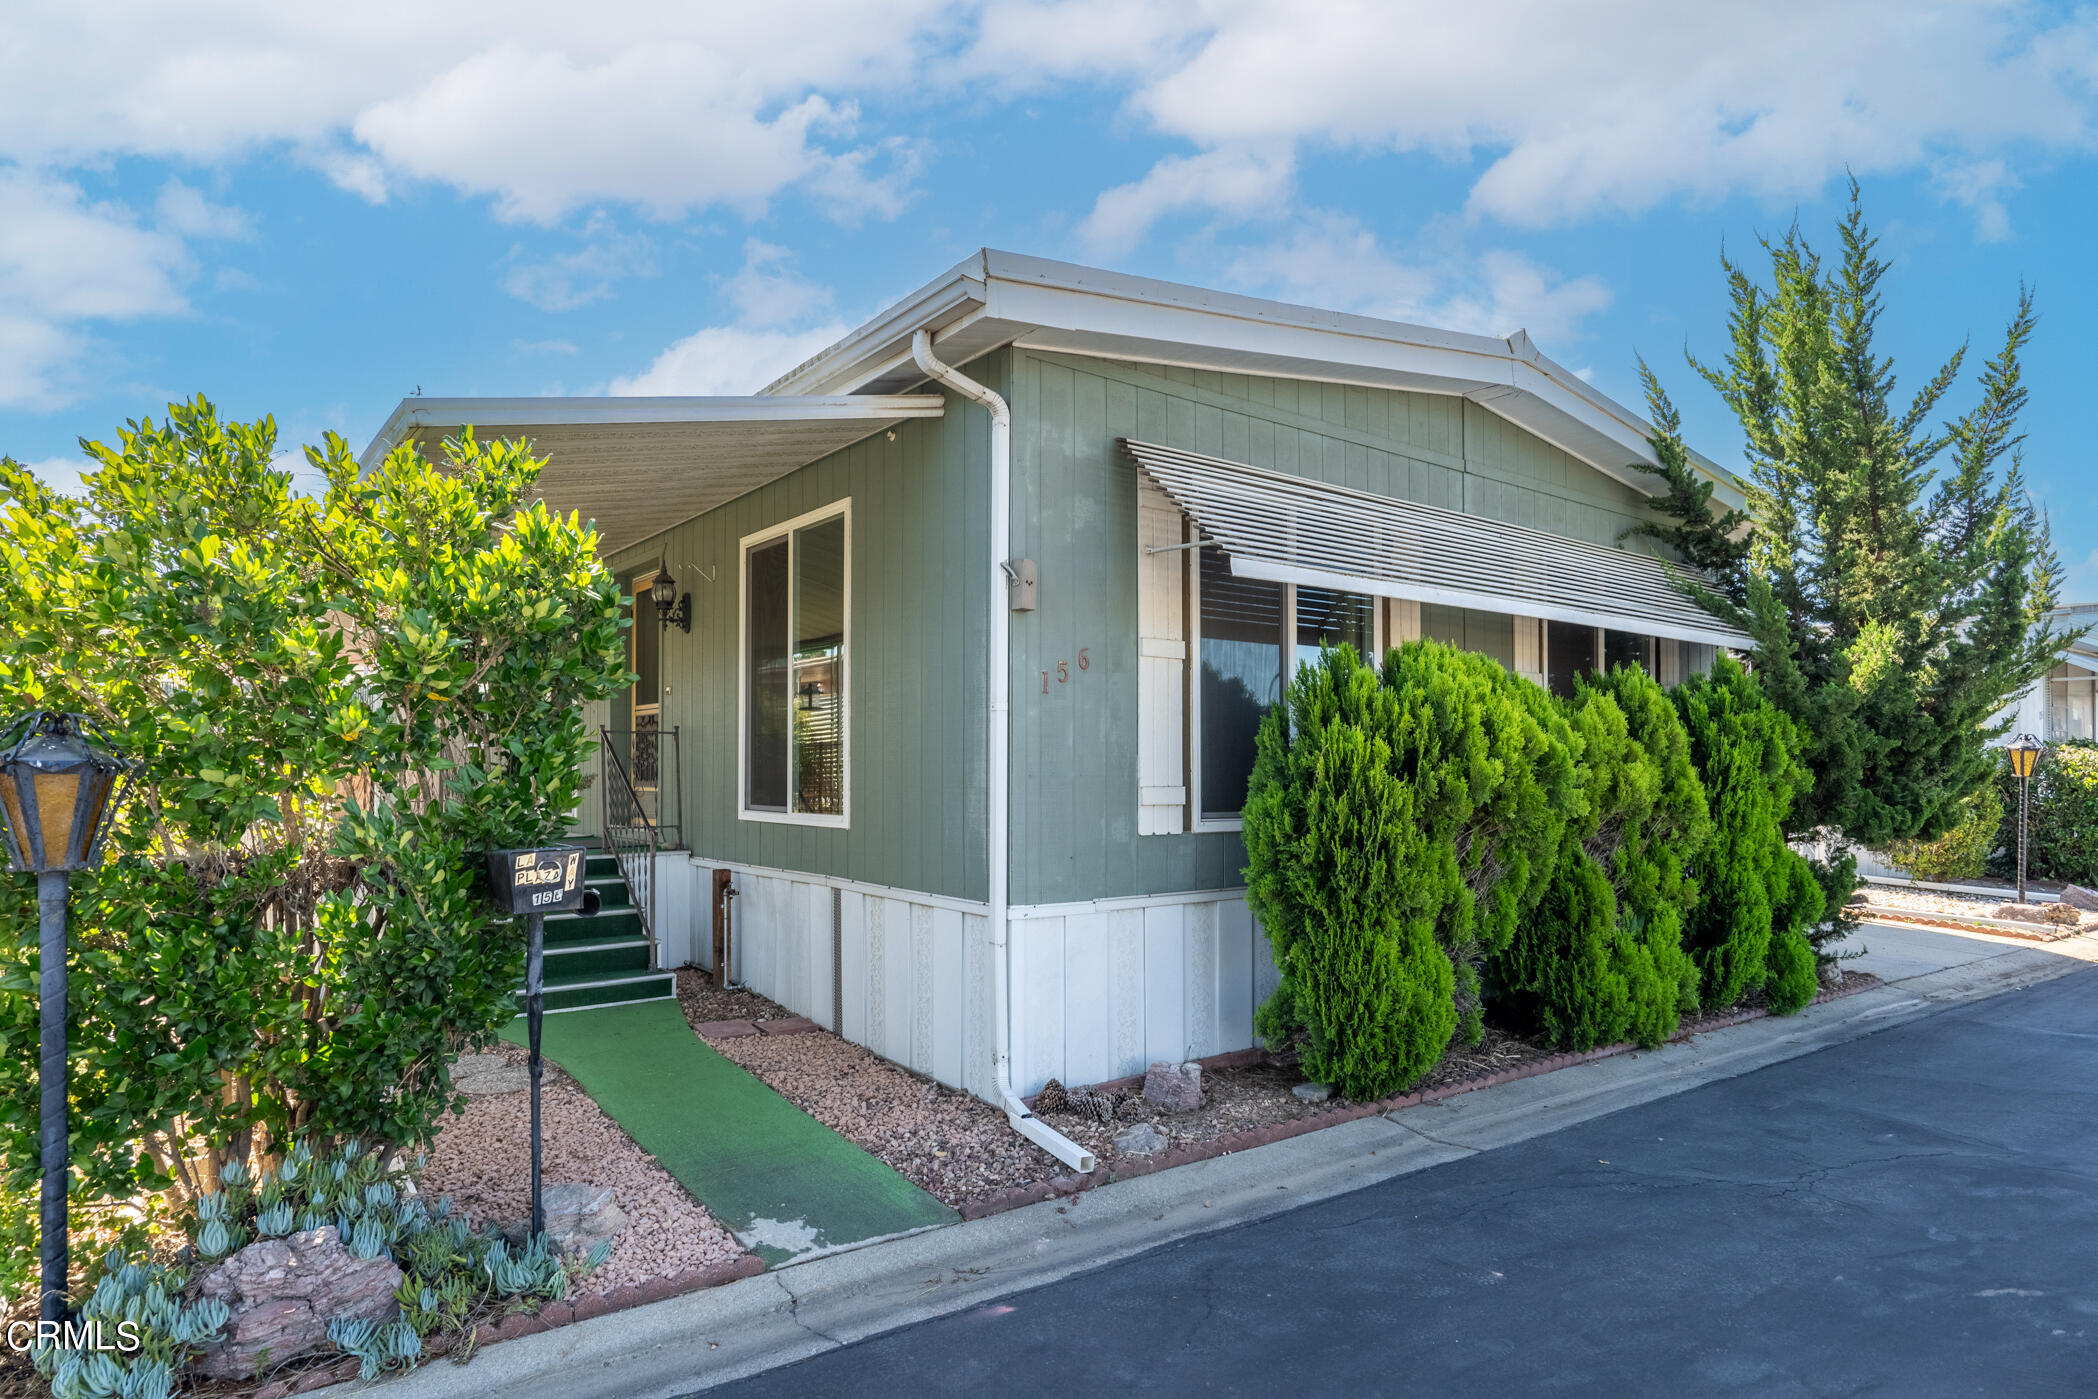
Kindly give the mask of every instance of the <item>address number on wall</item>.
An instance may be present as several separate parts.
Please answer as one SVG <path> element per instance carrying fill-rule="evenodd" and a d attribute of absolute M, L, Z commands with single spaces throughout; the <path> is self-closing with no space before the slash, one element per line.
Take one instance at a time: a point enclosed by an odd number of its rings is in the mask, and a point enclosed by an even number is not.
<path fill-rule="evenodd" d="M 1056 682 L 1060 684 L 1069 683 L 1071 663 L 1068 659 L 1056 661 L 1054 675 Z M 1082 672 L 1090 669 L 1089 648 L 1081 648 L 1077 653 L 1076 668 Z M 1044 669 L 1041 674 L 1042 693 L 1049 693 L 1052 672 Z"/>

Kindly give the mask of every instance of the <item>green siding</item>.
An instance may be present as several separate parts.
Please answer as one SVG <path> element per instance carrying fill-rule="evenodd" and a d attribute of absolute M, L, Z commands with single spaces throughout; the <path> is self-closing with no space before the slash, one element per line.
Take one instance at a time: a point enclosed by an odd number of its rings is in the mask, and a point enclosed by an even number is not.
<path fill-rule="evenodd" d="M 680 729 L 687 844 L 702 856 L 977 900 L 987 898 L 984 820 L 986 589 L 972 584 L 986 577 L 988 414 L 951 393 L 945 418 L 910 420 L 896 427 L 894 442 L 883 432 L 618 554 L 608 561 L 623 578 L 664 558 L 693 597 L 692 634 L 671 629 L 664 641 L 662 725 Z M 737 714 L 740 538 L 848 496 L 852 499 L 848 829 L 828 829 L 738 819 Z M 971 365 L 969 373 L 1002 387 L 1009 357 L 1001 352 Z M 641 625 L 656 625 L 653 609 L 643 602 Z"/>
<path fill-rule="evenodd" d="M 1014 462 L 1014 554 L 1038 562 L 1040 606 L 1013 618 L 1013 901 L 1021 905 L 1238 886 L 1244 847 L 1231 832 L 1137 837 L 1136 514 L 1135 469 L 1115 443 L 1128 436 L 1360 489 L 1473 513 L 1608 546 L 1648 514 L 1640 494 L 1476 405 L 1451 397 L 1163 367 L 1018 351 L 1013 356 Z M 1512 625 L 1507 617 L 1450 610 L 1433 633 L 1512 662 Z"/>

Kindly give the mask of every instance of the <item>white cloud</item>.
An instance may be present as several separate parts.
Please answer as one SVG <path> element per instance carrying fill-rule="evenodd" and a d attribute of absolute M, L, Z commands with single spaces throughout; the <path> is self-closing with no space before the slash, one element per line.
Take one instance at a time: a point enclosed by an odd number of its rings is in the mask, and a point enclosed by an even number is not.
<path fill-rule="evenodd" d="M 248 237 L 252 232 L 252 224 L 246 212 L 235 207 L 212 203 L 199 191 L 176 179 L 170 179 L 163 187 L 156 203 L 157 222 L 163 228 L 188 238 L 238 239 Z"/>
<path fill-rule="evenodd" d="M 18 459 L 18 464 L 28 469 L 42 484 L 63 494 L 80 495 L 84 493 L 82 471 L 92 464 L 83 455 L 73 455 L 31 461 Z"/>
<path fill-rule="evenodd" d="M 285 5 L 275 0 L 204 0 L 176 11 L 152 0 L 79 6 L 60 0 L 28 0 L 10 8 L 8 43 L 0 47 L 0 157 L 48 167 L 133 154 L 213 164 L 270 149 L 289 150 L 344 188 L 377 203 L 403 180 L 429 179 L 492 198 L 502 216 L 554 223 L 578 208 L 614 201 L 667 217 L 718 204 L 749 212 L 797 185 L 849 214 L 893 212 L 906 196 L 916 146 L 892 131 L 860 136 L 856 97 L 904 90 L 933 54 L 952 51 L 956 0 L 772 0 L 764 5 L 693 4 L 678 0 L 599 0 L 584 17 L 560 0 L 461 0 L 443 5 L 377 0 L 344 6 Z"/>
<path fill-rule="evenodd" d="M 787 250 L 752 238 L 745 243 L 743 267 L 724 282 L 722 290 L 737 313 L 733 323 L 706 327 L 668 346 L 642 374 L 615 380 L 608 391 L 615 395 L 714 395 L 751 393 L 841 338 L 849 328 L 836 318 L 813 322 L 830 311 L 833 299 L 830 291 L 806 280 L 792 269 Z"/>
<path fill-rule="evenodd" d="M 1521 254 L 1500 249 L 1473 256 L 1432 239 L 1422 255 L 1403 259 L 1386 250 L 1374 233 L 1345 216 L 1329 215 L 1304 222 L 1280 239 L 1238 252 L 1223 274 L 1232 284 L 1292 301 L 1442 328 L 1500 337 L 1524 328 L 1544 347 L 1580 336 L 1586 318 L 1611 304 L 1610 288 L 1595 276 L 1564 278 Z"/>
<path fill-rule="evenodd" d="M 511 340 L 510 347 L 515 352 L 523 354 L 547 354 L 574 355 L 579 353 L 579 347 L 569 340 L 553 339 L 530 341 L 517 338 Z"/>
<path fill-rule="evenodd" d="M 512 262 L 504 277 L 504 290 L 542 310 L 564 312 L 611 296 L 616 283 L 629 277 L 654 276 L 657 270 L 653 242 L 644 235 L 618 230 L 609 218 L 599 213 L 589 220 L 582 231 L 583 245 L 572 251 L 537 260 L 524 260 L 513 250 Z"/>
<path fill-rule="evenodd" d="M 1162 159 L 1140 180 L 1103 191 L 1080 229 L 1080 235 L 1097 254 L 1112 256 L 1125 253 L 1139 243 L 1155 222 L 1171 214 L 1191 209 L 1218 212 L 1243 220 L 1279 211 L 1292 186 L 1293 164 L 1288 152 L 1253 152 L 1227 149 Z"/>
<path fill-rule="evenodd" d="M 2011 228 L 2006 198 L 2023 184 L 2002 159 L 1941 162 L 1934 171 L 1934 182 L 1944 198 L 1967 207 L 1975 215 L 1976 237 L 1981 242 L 2003 242 L 2011 237 Z"/>
<path fill-rule="evenodd" d="M 43 408 L 56 406 L 71 398 L 78 365 L 91 346 L 90 328 L 96 323 L 178 313 L 188 308 L 180 286 L 192 267 L 182 240 L 170 233 L 144 227 L 122 206 L 91 202 L 78 186 L 17 168 L 0 168 L 0 306 L 0 406 Z"/>
<path fill-rule="evenodd" d="M 1148 65 L 1135 69 L 1070 37 L 1054 54 L 1079 46 L 1095 73 L 1130 76 L 1129 108 L 1159 133 L 1187 141 L 1201 154 L 1169 157 L 1154 170 L 1161 208 L 1201 203 L 1201 187 L 1187 180 L 1191 160 L 1245 158 L 1313 146 L 1372 154 L 1397 150 L 1486 163 L 1468 194 L 1471 213 L 1529 227 L 1645 210 L 1671 198 L 1806 197 L 1848 168 L 1862 175 L 1952 163 L 1971 170 L 2020 147 L 2089 148 L 2098 18 L 2090 9 L 2051 18 L 2016 0 L 1887 5 L 1881 0 L 1686 6 L 1652 0 L 1597 8 L 1548 0 L 1482 0 L 1462 6 L 1363 0 L 1215 3 L 1178 7 L 1180 34 L 1161 36 L 1139 24 Z M 1002 27 L 1041 36 L 1098 27 L 1097 0 L 1026 4 Z M 2000 200 L 1953 193 L 1975 207 L 1985 237 L 1999 226 Z M 1027 55 L 1010 42 L 985 49 L 1018 67 Z"/>

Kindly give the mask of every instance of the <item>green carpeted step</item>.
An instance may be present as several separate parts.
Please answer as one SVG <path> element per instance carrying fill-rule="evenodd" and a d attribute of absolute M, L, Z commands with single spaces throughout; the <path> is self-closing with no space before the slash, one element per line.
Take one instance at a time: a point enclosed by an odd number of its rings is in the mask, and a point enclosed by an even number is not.
<path fill-rule="evenodd" d="M 620 877 L 620 870 L 616 857 L 603 854 L 592 854 L 586 860 L 586 877 L 593 880 L 603 878 Z"/>
<path fill-rule="evenodd" d="M 544 1025 L 544 1053 L 570 1074 L 609 1115 L 751 1249 L 773 1264 L 817 1252 L 956 1220 L 955 1212 L 853 1143 L 816 1121 L 700 1040 L 674 1003 L 651 1003 L 549 1016 Z M 527 1028 L 519 1019 L 503 1033 L 521 1044 Z"/>
<path fill-rule="evenodd" d="M 547 1012 L 566 1011 L 643 1001 L 675 1000 L 675 977 L 672 971 L 555 973 L 550 966 L 543 980 L 543 1007 Z M 524 995 L 521 987 L 517 994 L 519 1015 L 511 1024 L 520 1036 L 523 1032 Z"/>
<path fill-rule="evenodd" d="M 546 945 L 544 968 L 546 976 L 644 972 L 649 971 L 649 943 L 639 935 Z"/>
<path fill-rule="evenodd" d="M 545 918 L 543 937 L 547 946 L 578 941 L 591 942 L 622 936 L 643 936 L 644 932 L 638 911 L 628 908 L 603 911 L 591 918 L 577 914 L 551 914 Z"/>
<path fill-rule="evenodd" d="M 588 887 L 599 893 L 601 911 L 615 911 L 633 907 L 627 883 L 622 879 L 615 876 L 608 878 L 591 877 L 585 880 Z"/>

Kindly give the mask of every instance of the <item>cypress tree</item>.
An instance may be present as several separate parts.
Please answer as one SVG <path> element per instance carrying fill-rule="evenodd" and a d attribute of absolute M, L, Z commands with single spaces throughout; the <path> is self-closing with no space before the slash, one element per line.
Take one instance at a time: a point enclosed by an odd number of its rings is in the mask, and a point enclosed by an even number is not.
<path fill-rule="evenodd" d="M 1930 839 L 1958 821 L 1962 799 L 1988 778 L 1991 717 L 2054 664 L 2068 638 L 2044 634 L 2059 575 L 2047 528 L 2024 488 L 2018 420 L 2028 398 L 2020 362 L 2037 320 L 2031 293 L 2022 291 L 1998 354 L 1982 367 L 1978 400 L 1967 412 L 1939 423 L 1939 406 L 1960 379 L 1964 346 L 1904 402 L 1890 360 L 1875 349 L 1888 263 L 1879 256 L 1853 181 L 1836 262 L 1827 266 L 1796 228 L 1762 245 L 1771 267 L 1767 286 L 1723 257 L 1731 307 L 1729 352 L 1720 364 L 1690 363 L 1740 420 L 1748 457 L 1746 512 L 1713 512 L 1710 485 L 1692 470 L 1675 409 L 1656 375 L 1640 364 L 1655 427 L 1663 522 L 1641 528 L 1714 576 L 1712 587 L 1692 590 L 1710 611 L 1748 631 L 1765 692 L 1795 722 L 1814 781 L 1784 818 L 1792 834 L 1824 829 L 1876 849 L 1898 839 Z M 1852 882 L 1850 863 L 1820 873 L 1838 909 Z"/>

